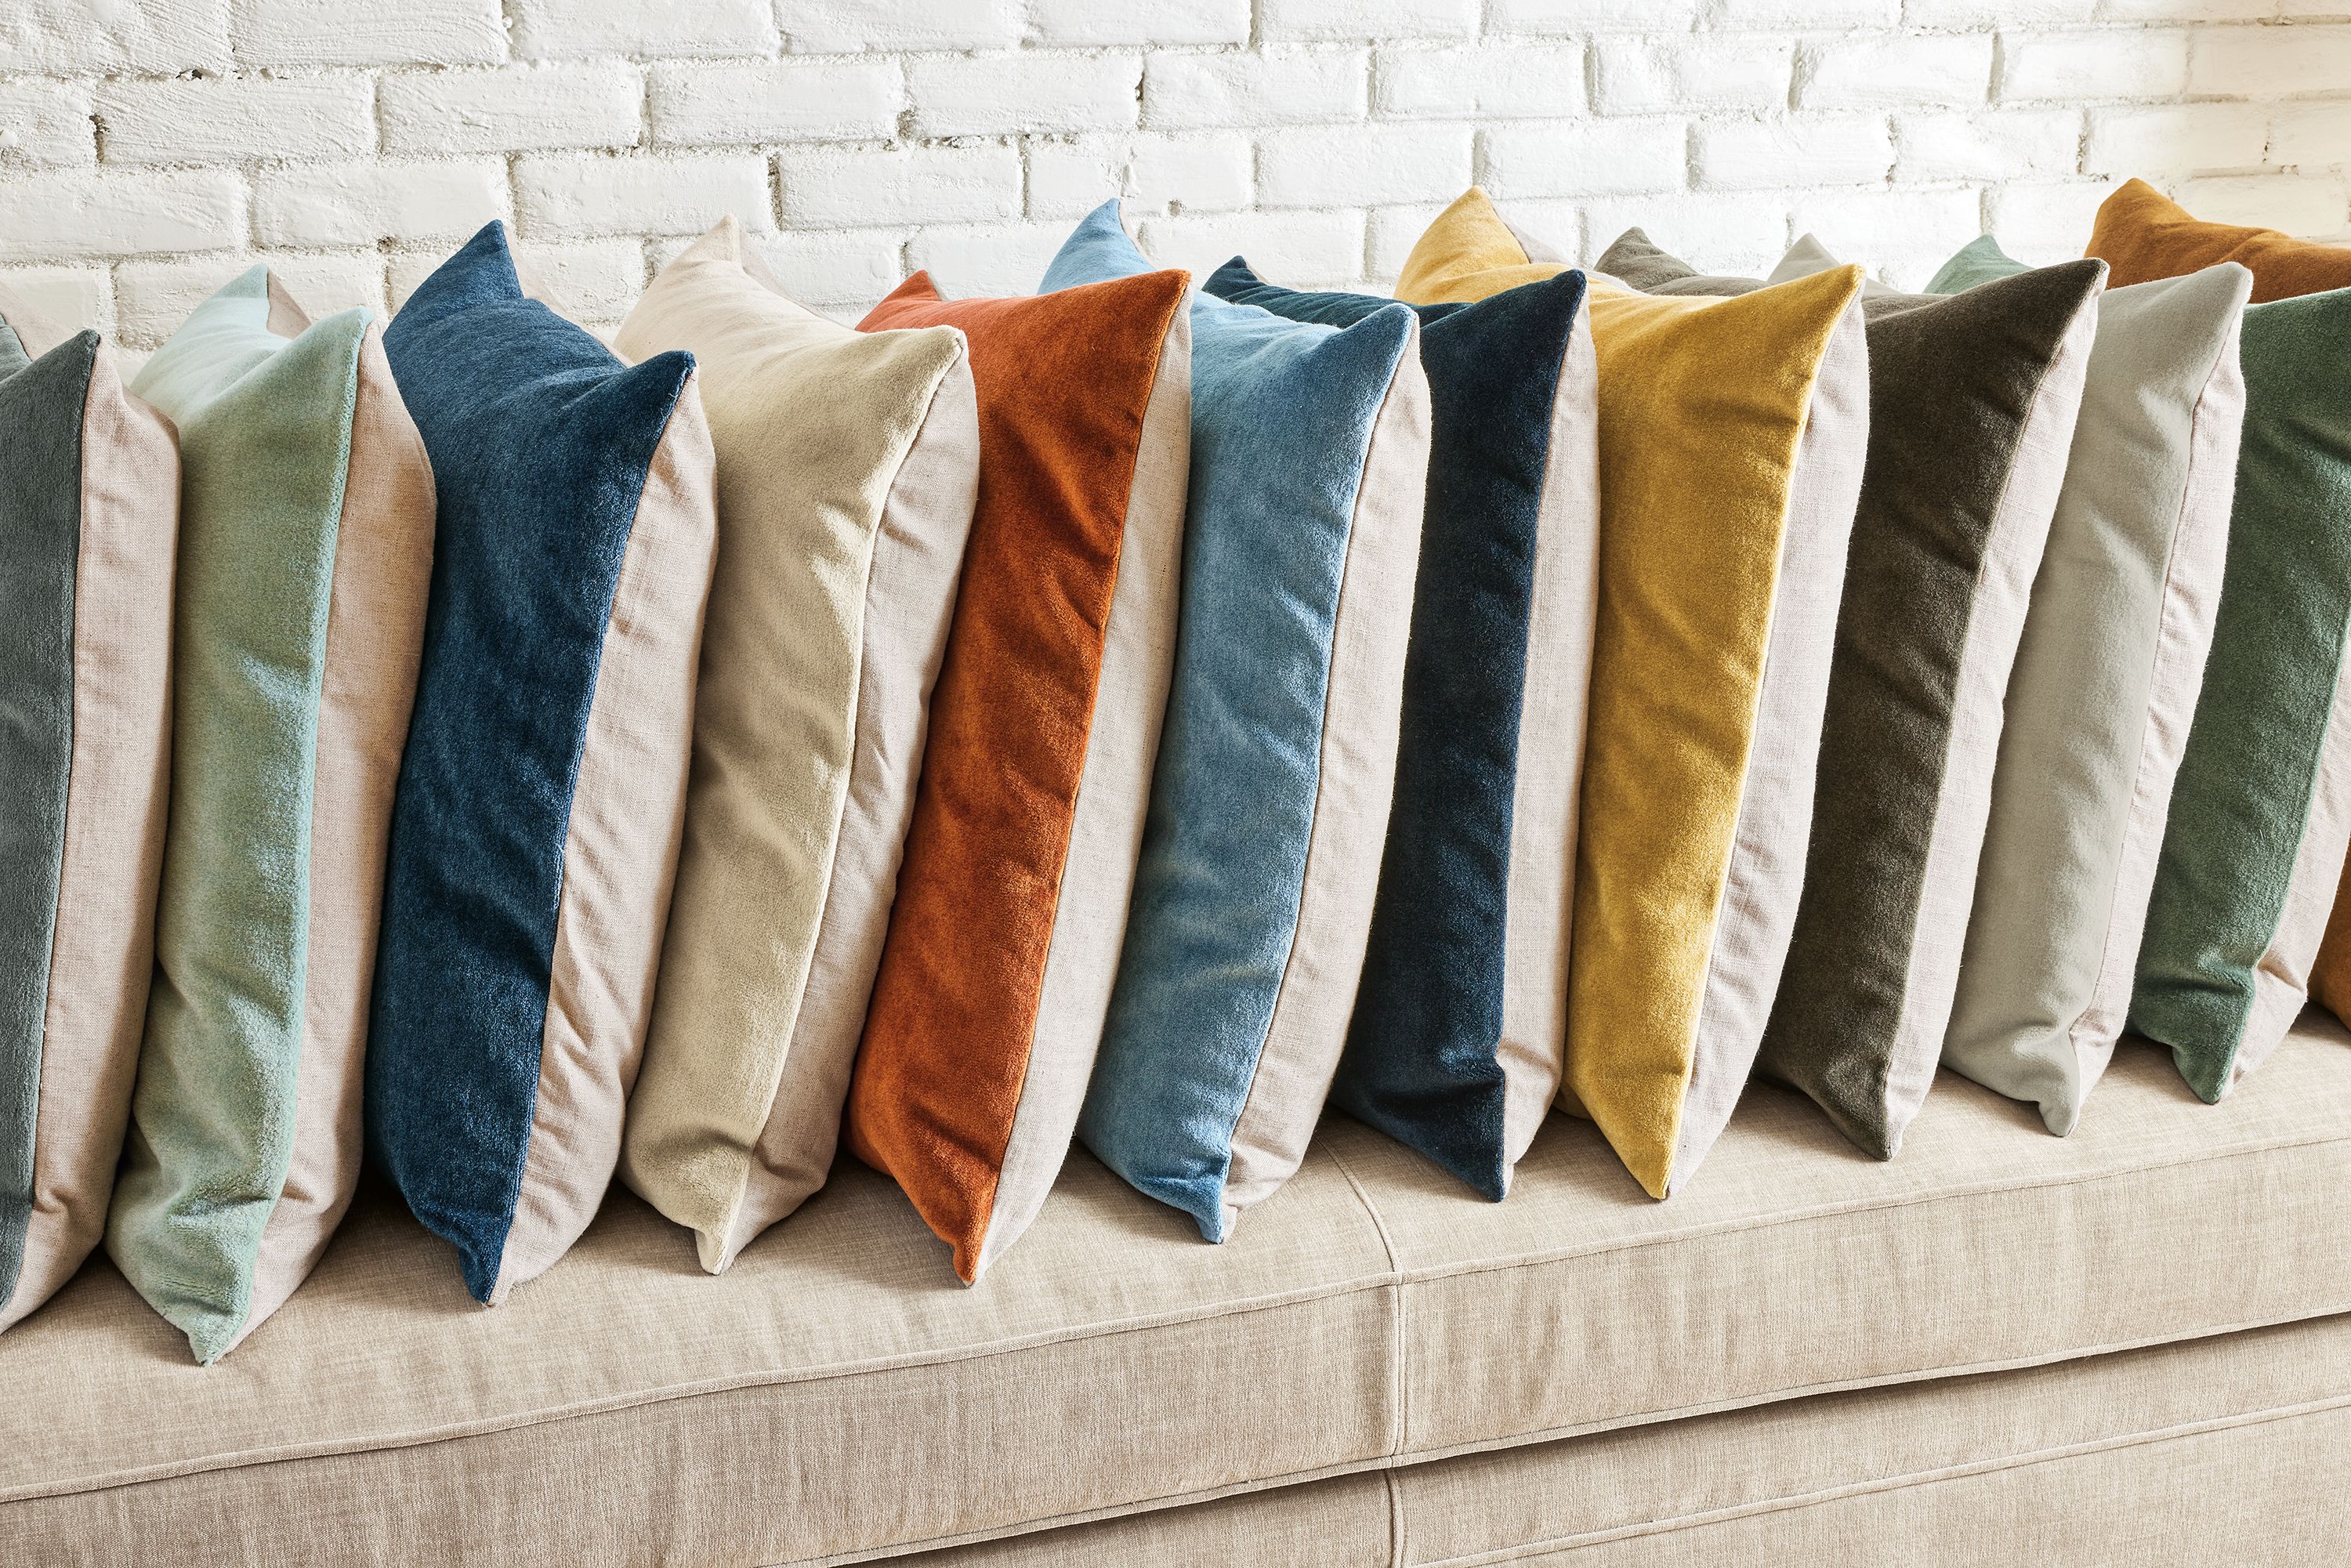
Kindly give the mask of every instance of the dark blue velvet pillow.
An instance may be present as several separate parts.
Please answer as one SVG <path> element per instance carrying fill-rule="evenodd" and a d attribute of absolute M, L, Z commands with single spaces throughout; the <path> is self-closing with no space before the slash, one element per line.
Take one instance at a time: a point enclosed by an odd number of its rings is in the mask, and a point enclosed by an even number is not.
<path fill-rule="evenodd" d="M 1332 1102 L 1419 1151 L 1489 1198 L 1499 1199 L 1559 1085 L 1563 1060 L 1566 958 L 1583 717 L 1595 605 L 1597 530 L 1595 366 L 1583 311 L 1584 277 L 1572 271 L 1468 305 L 1417 306 L 1433 422 L 1426 512 L 1407 657 L 1395 793 L 1364 967 Z M 1395 302 L 1362 294 L 1296 292 L 1266 284 L 1237 258 L 1210 277 L 1207 291 L 1295 319 L 1345 326 Z"/>
<path fill-rule="evenodd" d="M 471 1293 L 488 1302 L 559 1258 L 593 1215 L 617 1163 L 624 1101 L 640 1055 L 679 840 L 698 644 L 715 547 L 714 463 L 689 354 L 670 351 L 627 368 L 590 334 L 522 295 L 500 225 L 494 222 L 427 278 L 386 330 L 385 350 L 434 469 L 439 524 L 418 690 L 394 809 L 367 1062 L 367 1146 L 425 1226 L 456 1245 Z"/>

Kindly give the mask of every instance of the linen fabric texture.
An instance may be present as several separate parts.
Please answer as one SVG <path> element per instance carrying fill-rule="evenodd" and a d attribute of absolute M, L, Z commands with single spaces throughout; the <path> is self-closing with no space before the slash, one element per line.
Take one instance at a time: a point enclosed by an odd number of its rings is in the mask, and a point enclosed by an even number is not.
<path fill-rule="evenodd" d="M 1131 894 L 1170 675 L 1190 434 L 1192 366 L 1185 272 L 1156 271 L 1026 297 L 946 301 L 920 272 L 869 313 L 860 329 L 958 327 L 968 340 L 981 437 L 977 497 L 895 894 L 850 1092 L 846 1135 L 858 1156 L 891 1175 L 952 1253 L 957 1277 L 975 1282 L 1035 1218 L 1062 1165 L 1100 1043 Z"/>
<path fill-rule="evenodd" d="M 2346 628 L 2351 621 L 2351 288 L 2253 304 L 2244 313 L 2240 349 L 2246 402 L 2224 570 L 2210 657 L 2179 773 L 2137 960 L 2128 1027 L 2169 1047 L 2187 1082 L 2206 1101 L 2217 1101 L 2274 1051 L 2303 1006 L 2351 840 L 2351 680 L 2346 680 Z"/>
<path fill-rule="evenodd" d="M 682 827 L 701 634 L 716 548 L 715 458 L 689 354 L 672 351 L 625 367 L 590 334 L 521 294 L 500 223 L 491 223 L 427 278 L 393 319 L 385 346 L 433 462 L 441 523 L 417 695 L 394 810 L 366 1087 L 367 1147 L 425 1227 L 455 1247 L 468 1291 L 491 1303 L 559 1259 L 596 1213 L 621 1155 L 623 1109 L 645 1037 Z"/>
<path fill-rule="evenodd" d="M 142 368 L 131 389 L 175 423 L 181 445 L 181 517 L 173 623 L 171 806 L 162 863 L 153 973 L 128 1136 L 108 1225 L 108 1248 L 128 1278 L 208 1364 L 232 1348 L 281 1304 L 313 1268 L 350 1199 L 360 1164 L 360 1100 L 365 1002 L 376 953 L 390 802 L 414 686 L 435 520 L 430 467 L 385 360 L 381 323 L 361 308 L 311 323 L 265 267 L 253 268 L 205 301 Z"/>
<path fill-rule="evenodd" d="M 1395 777 L 1401 692 L 1429 450 L 1428 388 L 1416 352 L 1417 321 L 1399 306 L 1344 329 L 1292 320 L 1201 293 L 1188 310 L 1194 355 L 1190 476 L 1173 685 L 1153 776 L 1141 859 L 1100 1055 L 1078 1127 L 1085 1145 L 1136 1188 L 1191 1216 L 1207 1240 L 1226 1240 L 1241 1214 L 1276 1191 L 1298 1167 L 1322 1110 L 1357 996 Z M 1140 275 L 1150 267 L 1109 203 L 1079 224 L 1045 276 L 1048 287 Z"/>
<path fill-rule="evenodd" d="M 859 1034 L 882 943 L 978 481 L 980 431 L 963 336 L 947 326 L 862 335 L 792 303 L 747 254 L 731 217 L 662 269 L 621 329 L 614 346 L 632 361 L 674 349 L 691 352 L 716 454 L 718 539 L 695 697 L 694 752 L 677 875 L 641 1073 L 629 1104 L 621 1172 L 632 1188 L 695 1234 L 704 1268 L 723 1270 L 746 1243 L 821 1186 L 832 1162 Z"/>
<path fill-rule="evenodd" d="M 2105 270 L 2101 263 L 2079 261 L 1998 279 L 1958 297 L 1916 296 L 1882 288 L 1864 296 L 1873 376 L 1869 453 L 1846 570 L 1818 765 L 1820 782 L 1789 960 L 1758 1058 L 1759 1071 L 1803 1091 L 1865 1152 L 1890 1158 L 1933 1082 L 1951 1011 L 1989 810 L 2006 691 L 2072 443 Z M 1771 282 L 1813 275 L 1834 260 L 1807 235 L 1775 268 Z"/>
<path fill-rule="evenodd" d="M 2251 300 L 2257 304 L 2351 287 L 2351 246 L 2301 240 L 2272 229 L 2201 221 L 2139 179 L 2131 179 L 2106 198 L 2096 213 L 2086 255 L 2108 262 L 2115 287 L 2187 275 L 2222 262 L 2236 261 L 2254 276 Z"/>
<path fill-rule="evenodd" d="M 1474 304 L 1418 307 L 1421 363 L 1430 387 L 1431 440 L 1423 528 L 1404 675 L 1395 787 L 1359 991 L 1331 1095 L 1332 1103 L 1410 1146 L 1495 1201 L 1556 1094 L 1562 1072 L 1576 820 L 1597 592 L 1597 379 L 1582 274 L 1572 272 Z M 1364 294 L 1297 292 L 1268 284 L 1236 259 L 1210 277 L 1207 292 L 1296 319 L 1347 328 L 1395 303 Z"/>
<path fill-rule="evenodd" d="M 2008 689 L 1985 838 L 1943 1061 L 2009 1096 L 2038 1103 L 2051 1132 L 2070 1133 L 2123 1028 L 2170 800 L 2213 635 L 2245 398 L 2237 340 L 2252 275 L 2231 262 L 2180 277 L 2110 288 L 2101 297 L 2077 424 Z M 1953 294 L 2026 271 L 1984 235 L 1938 272 L 1928 291 Z"/>
<path fill-rule="evenodd" d="M 178 450 L 168 422 L 125 389 L 114 349 L 93 330 L 64 337 L 0 296 L 0 431 L 7 432 L 8 459 L 0 492 L 0 549 L 10 564 L 0 579 L 0 771 L 11 796 L 0 821 L 0 1331 L 34 1311 L 69 1278 L 100 1240 L 129 1113 L 153 960 L 152 935 L 168 798 L 172 600 L 178 538 Z"/>
<path fill-rule="evenodd" d="M 1562 1106 L 1593 1118 L 1645 1191 L 1663 1198 L 1701 1164 L 1744 1088 L 1780 977 L 1797 900 L 1835 618 L 1869 420 L 1857 267 L 1740 298 L 1656 298 L 1596 283 L 1588 298 L 1599 381 L 1600 584 L 1580 821 Z M 1408 256 L 1397 292 L 1422 303 L 1485 298 L 1562 271 L 1565 263 L 1541 259 L 1476 188 L 1438 218 Z"/>

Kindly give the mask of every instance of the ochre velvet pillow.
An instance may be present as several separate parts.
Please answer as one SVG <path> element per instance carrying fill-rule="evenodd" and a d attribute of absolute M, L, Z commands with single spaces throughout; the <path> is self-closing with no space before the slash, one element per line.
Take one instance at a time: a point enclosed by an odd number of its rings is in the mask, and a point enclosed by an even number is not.
<path fill-rule="evenodd" d="M 1725 1124 L 1749 1073 L 1785 953 L 1800 874 L 1836 601 L 1859 477 L 1862 415 L 1824 396 L 1823 365 L 1843 334 L 1855 333 L 1860 268 L 1846 267 L 1736 298 L 1655 298 L 1594 284 L 1588 304 L 1599 373 L 1600 585 L 1574 902 L 1563 1103 L 1593 1117 L 1645 1189 L 1660 1197 L 1695 1169 Z M 1539 262 L 1476 189 L 1437 219 L 1406 260 L 1397 294 L 1415 304 L 1475 300 L 1562 271 L 1563 262 Z M 1837 426 L 1845 484 L 1829 503 L 1800 509 L 1795 477 L 1809 428 L 1823 419 Z"/>
<path fill-rule="evenodd" d="M 1171 668 L 1189 439 L 1188 275 L 1161 271 L 1031 297 L 946 301 L 920 272 L 873 309 L 861 329 L 953 326 L 965 332 L 979 404 L 981 475 L 956 610 L 934 698 L 922 773 L 848 1104 L 846 1134 L 853 1153 L 894 1177 L 935 1232 L 952 1246 L 957 1275 L 973 1281 L 1035 1218 L 1067 1152 L 1098 1047 L 1118 958 Z"/>
<path fill-rule="evenodd" d="M 2258 303 L 2351 287 L 2351 247 L 2297 239 L 2273 229 L 2199 221 L 2142 180 L 2132 179 L 2112 193 L 2098 208 L 2086 256 L 2105 261 L 2111 269 L 2110 287 L 2119 287 L 2189 274 L 2223 261 L 2235 261 L 2253 273 L 2252 302 Z"/>

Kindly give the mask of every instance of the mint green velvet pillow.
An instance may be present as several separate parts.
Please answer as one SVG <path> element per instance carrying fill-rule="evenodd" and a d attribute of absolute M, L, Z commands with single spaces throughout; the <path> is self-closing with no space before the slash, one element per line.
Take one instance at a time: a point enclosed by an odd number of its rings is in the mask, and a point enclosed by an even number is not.
<path fill-rule="evenodd" d="M 430 469 L 383 359 L 381 325 L 360 308 L 310 324 L 258 267 L 207 299 L 146 365 L 131 389 L 177 423 L 182 445 L 181 538 L 175 602 L 172 793 L 159 901 L 155 965 L 125 1155 L 107 1227 L 108 1249 L 134 1287 L 211 1362 L 243 1338 L 308 1275 L 349 1201 L 359 1167 L 360 1063 L 391 800 L 414 687 L 434 513 Z"/>

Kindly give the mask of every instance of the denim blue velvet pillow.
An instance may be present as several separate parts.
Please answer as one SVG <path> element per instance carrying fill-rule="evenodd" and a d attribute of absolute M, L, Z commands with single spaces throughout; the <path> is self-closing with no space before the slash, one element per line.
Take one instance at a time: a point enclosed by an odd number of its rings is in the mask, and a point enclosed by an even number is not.
<path fill-rule="evenodd" d="M 367 1067 L 367 1145 L 423 1224 L 456 1246 L 471 1293 L 489 1302 L 559 1259 L 593 1216 L 618 1162 L 625 1100 L 642 1051 L 679 842 L 701 628 L 715 551 L 715 461 L 689 354 L 668 351 L 626 368 L 590 334 L 522 295 L 500 225 L 493 222 L 418 287 L 386 331 L 385 349 L 434 468 L 440 517 L 418 691 L 396 798 Z"/>
<path fill-rule="evenodd" d="M 1420 1153 L 1497 1201 L 1558 1090 L 1563 1066 L 1566 964 L 1583 731 L 1596 604 L 1598 529 L 1596 368 L 1580 273 L 1570 271 L 1471 303 L 1416 307 L 1433 417 L 1425 522 L 1405 673 L 1396 784 L 1361 985 L 1332 1101 Z M 1298 292 L 1266 284 L 1238 258 L 1210 277 L 1208 292 L 1297 319 L 1348 327 L 1395 304 L 1361 294 Z"/>
<path fill-rule="evenodd" d="M 1379 311 L 1343 330 L 1202 296 L 1192 304 L 1192 448 L 1175 674 L 1154 774 L 1141 860 L 1105 1033 L 1079 1129 L 1086 1145 L 1138 1188 L 1192 1215 L 1210 1240 L 1223 1240 L 1240 1209 L 1271 1193 L 1296 1167 L 1325 1100 L 1355 998 L 1395 778 L 1400 693 L 1428 451 L 1427 387 L 1416 357 L 1417 320 L 1405 307 Z M 1125 235 L 1113 202 L 1084 219 L 1046 274 L 1047 290 L 1150 271 L 1153 266 Z"/>

